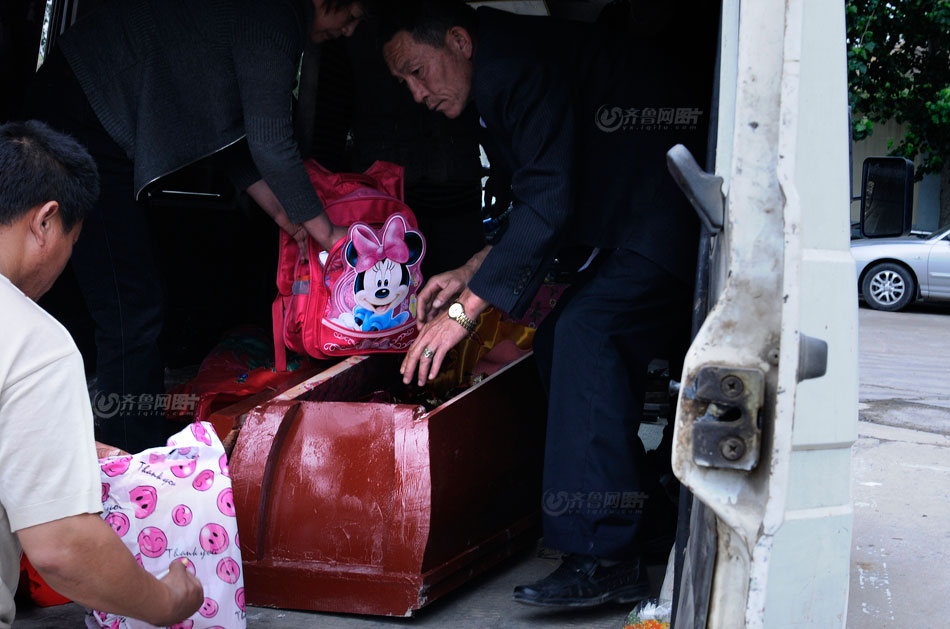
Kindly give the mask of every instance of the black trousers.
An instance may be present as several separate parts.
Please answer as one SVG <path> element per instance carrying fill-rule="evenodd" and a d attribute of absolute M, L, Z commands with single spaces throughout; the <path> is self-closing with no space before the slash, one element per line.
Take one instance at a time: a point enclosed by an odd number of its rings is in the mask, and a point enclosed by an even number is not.
<path fill-rule="evenodd" d="M 145 208 L 134 200 L 132 162 L 121 147 L 112 140 L 99 121 L 61 53 L 54 48 L 39 71 L 27 97 L 26 117 L 42 120 L 54 128 L 69 134 L 85 146 L 94 159 L 99 170 L 101 193 L 98 201 L 85 220 L 71 260 L 85 303 L 94 321 L 97 356 L 96 381 L 93 406 L 99 440 L 133 452 L 164 443 L 166 427 L 163 405 L 155 395 L 164 393 L 164 374 L 158 347 L 158 338 L 162 328 L 164 305 L 162 286 L 152 250 Z"/>
<path fill-rule="evenodd" d="M 649 260 L 628 249 L 601 252 L 599 264 L 561 300 L 536 333 L 534 348 L 549 403 L 543 487 L 542 520 L 545 546 L 566 552 L 618 559 L 639 555 L 637 535 L 648 493 L 657 490 L 656 476 L 644 465 L 644 447 L 638 436 L 648 364 L 655 358 L 671 358 L 676 363 L 689 341 L 690 288 Z"/>

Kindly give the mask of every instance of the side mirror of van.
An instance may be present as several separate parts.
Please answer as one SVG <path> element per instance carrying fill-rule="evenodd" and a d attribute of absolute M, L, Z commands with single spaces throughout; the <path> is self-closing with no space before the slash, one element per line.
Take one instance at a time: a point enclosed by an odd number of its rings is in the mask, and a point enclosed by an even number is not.
<path fill-rule="evenodd" d="M 868 238 L 876 238 L 907 235 L 911 230 L 913 216 L 913 193 L 914 165 L 910 160 L 900 157 L 868 157 L 863 163 L 860 223 L 862 234 Z"/>

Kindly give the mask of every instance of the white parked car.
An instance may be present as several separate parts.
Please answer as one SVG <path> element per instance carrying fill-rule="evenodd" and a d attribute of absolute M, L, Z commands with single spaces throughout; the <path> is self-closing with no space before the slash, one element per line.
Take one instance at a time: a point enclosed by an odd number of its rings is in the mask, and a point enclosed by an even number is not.
<path fill-rule="evenodd" d="M 904 237 L 852 240 L 851 252 L 856 262 L 859 292 L 870 307 L 880 310 L 897 311 L 918 299 L 926 301 L 950 300 L 950 229 L 945 227 L 935 232 Z"/>

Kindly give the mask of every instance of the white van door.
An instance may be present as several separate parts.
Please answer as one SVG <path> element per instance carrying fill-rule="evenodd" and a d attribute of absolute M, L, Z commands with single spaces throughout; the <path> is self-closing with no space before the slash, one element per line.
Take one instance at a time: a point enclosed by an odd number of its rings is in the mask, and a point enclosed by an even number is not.
<path fill-rule="evenodd" d="M 716 171 L 723 181 L 722 229 L 710 240 L 710 311 L 693 342 L 682 375 L 674 437 L 673 470 L 695 497 L 675 619 L 675 627 L 844 626 L 847 607 L 852 519 L 850 495 L 850 450 L 857 429 L 857 318 L 854 264 L 849 253 L 849 143 L 844 4 L 842 0 L 723 0 L 721 23 Z"/>

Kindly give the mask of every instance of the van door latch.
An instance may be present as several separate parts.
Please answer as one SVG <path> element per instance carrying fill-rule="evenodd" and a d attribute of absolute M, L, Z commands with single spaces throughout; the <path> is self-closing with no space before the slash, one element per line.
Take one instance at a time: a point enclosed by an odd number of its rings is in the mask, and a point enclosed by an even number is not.
<path fill-rule="evenodd" d="M 689 150 L 681 144 L 676 144 L 667 153 L 667 163 L 669 172 L 696 211 L 707 231 L 711 234 L 717 234 L 722 230 L 725 210 L 725 201 L 722 191 L 723 177 L 710 174 L 702 170 Z"/>
<path fill-rule="evenodd" d="M 704 413 L 695 419 L 692 424 L 694 461 L 700 466 L 747 470 L 753 470 L 759 459 L 761 439 L 761 411 L 764 401 L 765 375 L 760 369 L 738 368 L 723 366 L 705 366 L 700 369 L 692 386 L 684 392 L 685 396 L 701 405 L 706 404 Z"/>

